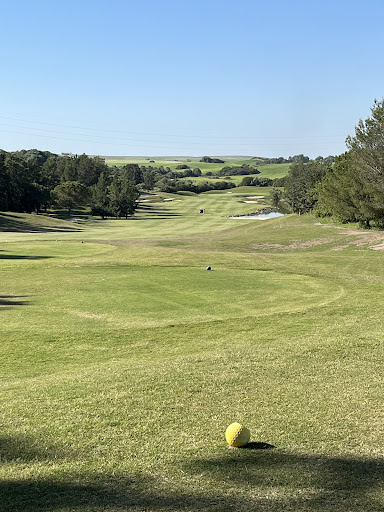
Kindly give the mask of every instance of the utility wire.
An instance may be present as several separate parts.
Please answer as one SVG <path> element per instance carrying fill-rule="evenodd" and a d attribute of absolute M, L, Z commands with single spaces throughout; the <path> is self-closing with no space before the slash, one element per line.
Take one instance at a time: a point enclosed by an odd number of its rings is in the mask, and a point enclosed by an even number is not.
<path fill-rule="evenodd" d="M 144 142 L 156 142 L 163 145 L 161 146 L 157 146 L 137 144 L 131 144 L 115 142 L 85 140 L 83 139 L 67 137 L 59 137 L 51 135 L 47 135 L 17 131 L 13 131 L 2 129 L 0 129 L 0 132 L 10 133 L 23 135 L 34 136 L 47 139 L 51 139 L 81 142 L 96 144 L 131 147 L 144 148 L 161 149 L 168 146 L 169 142 L 155 141 L 141 141 Z M 236 144 L 228 143 L 221 146 L 230 147 L 244 146 L 249 147 L 253 144 L 255 147 L 292 147 L 292 144 L 286 143 L 263 143 L 255 144 L 250 143 L 246 144 Z M 325 146 L 323 142 L 316 143 L 312 142 L 309 147 L 300 143 L 300 148 L 307 150 L 312 148 L 315 144 L 318 148 L 324 146 L 328 149 L 332 144 L 328 144 Z M 212 151 L 222 151 L 224 147 L 216 148 L 213 147 L 208 150 L 199 149 L 200 152 L 205 152 L 212 153 Z M 189 150 L 192 148 L 177 147 L 178 150 Z"/>
<path fill-rule="evenodd" d="M 0 123 L 0 126 L 4 126 L 12 128 L 17 128 L 29 130 L 37 130 L 41 132 L 55 133 L 58 134 L 75 136 L 84 137 L 93 137 L 120 141 L 139 142 L 171 145 L 177 145 L 181 143 L 176 141 L 149 140 L 143 139 L 139 139 L 116 137 L 107 137 L 100 135 L 83 134 L 81 133 L 78 134 L 74 133 L 67 133 L 60 131 L 48 129 L 38 128 L 32 128 L 24 126 L 16 125 L 12 125 L 5 123 Z M 245 146 L 249 147 L 252 142 L 244 143 L 239 143 L 231 143 L 231 145 L 236 146 Z M 230 144 L 226 143 L 214 142 L 215 147 L 222 146 L 226 147 Z M 201 146 L 201 142 L 183 142 L 183 144 L 194 145 Z M 269 143 L 261 142 L 261 144 L 266 145 L 284 145 L 283 143 Z M 317 143 L 311 142 L 311 144 L 323 144 L 323 142 L 319 142 Z M 93 142 L 99 142 L 98 140 Z M 105 141 L 99 141 L 105 143 Z M 287 143 L 285 145 L 291 145 Z M 70 140 L 75 140 L 73 139 L 67 139 Z"/>
<path fill-rule="evenodd" d="M 307 138 L 314 138 L 318 139 L 321 138 L 325 139 L 334 138 L 336 139 L 345 138 L 345 135 L 321 135 L 285 136 L 217 136 L 170 134 L 159 133 L 139 132 L 117 130 L 103 129 L 101 131 L 112 133 L 117 133 L 133 135 L 154 136 L 168 137 L 187 138 L 214 139 L 249 139 L 253 140 L 262 139 L 297 139 L 301 140 Z M 99 129 L 95 128 L 66 125 L 21 119 L 0 115 L 0 119 L 4 119 L 19 122 L 64 128 L 74 129 L 79 130 L 100 131 Z M 103 137 L 103 135 L 94 135 L 97 137 Z M 23 128 L 33 129 L 34 128 L 22 127 Z M 79 134 L 80 136 L 84 136 L 83 134 Z M 95 136 L 89 134 L 87 136 Z M 196 145 L 200 143 L 192 143 Z M 111 139 L 113 137 L 107 137 Z"/>

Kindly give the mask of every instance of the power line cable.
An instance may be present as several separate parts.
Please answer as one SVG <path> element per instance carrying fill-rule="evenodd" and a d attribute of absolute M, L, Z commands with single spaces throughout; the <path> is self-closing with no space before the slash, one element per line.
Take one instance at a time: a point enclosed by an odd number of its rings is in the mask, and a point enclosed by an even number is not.
<path fill-rule="evenodd" d="M 51 139 L 60 140 L 80 142 L 95 144 L 99 144 L 117 146 L 132 147 L 139 148 L 162 149 L 168 145 L 164 142 L 162 146 L 140 145 L 134 144 L 127 144 L 115 142 L 97 141 L 93 141 L 81 139 L 65 137 L 58 137 L 51 135 L 46 135 L 16 131 L 2 130 L 0 128 L 0 132 L 12 133 L 16 134 L 25 135 L 47 139 Z M 300 145 L 300 149 L 294 150 L 291 144 L 269 144 L 261 143 L 260 147 L 270 146 L 271 147 L 277 147 L 288 146 L 292 148 L 291 152 L 304 150 L 308 151 L 312 149 L 320 149 L 322 143 L 316 143 L 318 147 L 306 146 Z M 212 147 L 208 149 L 199 149 L 199 152 L 204 153 L 211 153 L 224 150 L 221 148 L 214 148 Z M 177 150 L 187 151 L 192 149 L 190 148 L 178 147 Z M 225 147 L 233 147 L 233 144 L 229 144 Z M 326 150 L 328 153 L 330 145 L 328 144 Z M 256 151 L 252 151 L 253 154 Z M 248 147 L 252 144 L 249 144 Z M 254 150 L 256 150 L 255 146 Z"/>
<path fill-rule="evenodd" d="M 219 139 L 291 139 L 318 138 L 345 138 L 345 135 L 314 135 L 292 136 L 221 136 L 197 135 L 167 134 L 159 133 L 139 132 L 105 129 L 101 130 L 105 132 L 135 135 L 170 137 L 188 138 Z M 20 122 L 65 128 L 94 131 L 101 131 L 97 128 L 95 128 L 66 125 L 21 119 L 0 115 L 0 118 Z M 95 135 L 101 137 L 104 135 Z M 85 135 L 89 137 L 93 135 Z"/>
<path fill-rule="evenodd" d="M 36 130 L 51 133 L 76 136 L 83 137 L 94 137 L 112 140 L 122 141 L 152 143 L 158 144 L 175 145 L 181 144 L 181 142 L 173 141 L 149 140 L 141 139 L 137 139 L 117 137 L 104 137 L 101 135 L 80 134 L 72 133 L 67 133 L 55 130 L 39 128 L 32 128 L 24 126 L 16 125 L 11 125 L 7 123 L 0 123 L 0 126 L 5 126 L 13 128 L 18 128 L 30 130 Z M 231 145 L 236 147 L 240 146 L 244 146 L 248 147 L 252 142 L 244 143 L 239 143 L 231 143 Z M 261 144 L 266 145 L 271 145 L 275 146 L 280 145 L 292 145 L 287 143 L 272 143 L 260 142 Z M 215 147 L 222 146 L 226 147 L 230 144 L 226 143 L 214 142 Z M 194 145 L 201 146 L 201 142 L 183 142 L 183 144 Z M 310 144 L 323 144 L 323 142 L 316 143 L 312 142 Z M 105 141 L 92 141 L 95 142 L 99 142 L 106 143 Z M 41 134 L 33 133 L 35 135 L 39 135 Z M 82 139 L 75 139 L 80 141 Z M 72 138 L 67 140 L 73 140 Z"/>

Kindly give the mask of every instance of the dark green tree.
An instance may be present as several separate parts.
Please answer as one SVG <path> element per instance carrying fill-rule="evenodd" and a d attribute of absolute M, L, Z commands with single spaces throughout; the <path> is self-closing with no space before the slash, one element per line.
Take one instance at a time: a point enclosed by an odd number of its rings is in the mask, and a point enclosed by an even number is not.
<path fill-rule="evenodd" d="M 135 184 L 136 185 L 143 182 L 143 176 L 142 171 L 139 165 L 137 164 L 127 164 L 121 168 L 121 173 L 122 175 L 125 171 L 127 173 L 129 180 Z"/>
<path fill-rule="evenodd" d="M 4 160 L 5 181 L 4 179 L 5 188 L 3 192 L 4 209 L 12 211 L 17 211 L 21 212 L 25 211 L 29 211 L 29 207 L 25 208 L 25 200 L 28 195 L 28 191 L 32 181 L 29 174 L 27 162 L 19 155 L 10 153 L 6 153 Z"/>
<path fill-rule="evenodd" d="M 46 196 L 46 188 L 42 183 L 42 165 L 39 160 L 37 154 L 37 150 L 30 150 L 11 153 L 0 151 L 0 209 L 13 211 L 26 212 L 30 213 L 34 210 L 39 211 L 40 207 Z"/>
<path fill-rule="evenodd" d="M 129 174 L 127 170 L 125 170 L 120 178 L 116 173 L 109 188 L 110 209 L 112 213 L 117 218 L 124 217 L 126 218 L 134 213 L 137 207 L 137 201 L 140 195 L 136 186 L 129 178 Z"/>
<path fill-rule="evenodd" d="M 133 215 L 137 207 L 137 202 L 139 198 L 140 194 L 134 182 L 130 180 L 129 175 L 126 170 L 122 175 L 120 180 L 121 192 L 121 206 L 120 211 L 122 216 L 126 218 L 131 215 Z"/>
<path fill-rule="evenodd" d="M 253 182 L 253 177 L 251 176 L 245 176 L 240 183 L 239 186 L 252 186 Z"/>
<path fill-rule="evenodd" d="M 270 195 L 271 205 L 276 208 L 279 207 L 280 203 L 281 200 L 283 195 L 282 191 L 276 188 L 272 188 L 271 192 L 270 190 Z"/>
<path fill-rule="evenodd" d="M 77 169 L 77 157 L 63 157 L 62 156 L 61 161 L 64 165 L 63 166 L 63 171 L 61 175 L 61 181 L 62 183 L 66 182 L 70 182 L 77 181 L 78 176 Z"/>
<path fill-rule="evenodd" d="M 384 99 L 380 101 L 375 100 L 374 104 L 371 110 L 371 116 L 365 120 L 360 120 L 358 124 L 355 128 L 355 136 L 347 136 L 346 144 L 351 152 L 354 161 L 353 165 L 357 169 L 360 181 L 364 183 L 364 190 L 366 198 L 360 205 L 361 212 L 367 221 L 372 220 L 378 225 L 384 226 Z"/>
<path fill-rule="evenodd" d="M 77 170 L 77 180 L 86 186 L 91 186 L 97 183 L 99 177 L 102 172 L 107 172 L 108 168 L 103 160 L 98 157 L 94 157 L 92 158 L 84 154 L 83 154 L 75 159 L 75 162 Z"/>
<path fill-rule="evenodd" d="M 154 171 L 150 168 L 149 168 L 142 171 L 143 177 L 143 189 L 148 191 L 153 189 L 155 185 L 156 179 Z"/>
<path fill-rule="evenodd" d="M 290 167 L 288 175 L 285 181 L 285 196 L 293 212 L 298 213 L 306 213 L 312 210 L 316 203 L 317 199 L 315 192 L 316 187 L 326 172 L 327 166 L 320 161 L 312 161 L 305 163 L 301 161 L 293 162 Z"/>
<path fill-rule="evenodd" d="M 347 137 L 346 142 L 349 152 L 336 158 L 334 167 L 328 170 L 318 189 L 318 205 L 316 209 L 319 215 L 329 215 L 334 216 L 345 222 L 358 222 L 368 228 L 373 220 L 377 226 L 384 227 L 384 101 L 375 101 L 371 111 L 371 116 L 365 120 L 360 120 L 355 129 L 355 135 Z"/>
<path fill-rule="evenodd" d="M 317 187 L 317 192 L 318 202 L 316 206 L 316 213 L 320 216 L 332 216 L 338 219 L 342 222 L 357 222 L 366 223 L 367 219 L 362 215 L 361 208 L 361 204 L 366 200 L 363 182 L 355 164 L 352 152 L 348 152 L 336 158 L 334 166 L 328 169 L 322 180 Z"/>
<path fill-rule="evenodd" d="M 92 215 L 100 215 L 103 219 L 109 214 L 110 208 L 110 202 L 108 192 L 108 181 L 105 176 L 105 172 L 102 172 L 99 178 L 97 183 L 91 187 L 91 201 Z"/>
<path fill-rule="evenodd" d="M 117 218 L 121 217 L 122 213 L 121 211 L 122 195 L 120 180 L 117 174 L 114 174 L 112 182 L 109 188 L 109 205 L 111 213 Z"/>
<path fill-rule="evenodd" d="M 8 198 L 9 178 L 7 170 L 5 161 L 7 153 L 4 151 L 0 150 L 0 210 L 3 211 L 8 210 Z"/>
<path fill-rule="evenodd" d="M 60 175 L 58 169 L 58 162 L 59 158 L 55 155 L 50 155 L 47 159 L 42 166 L 40 175 L 41 179 L 40 184 L 50 189 L 55 188 L 60 182 Z"/>
<path fill-rule="evenodd" d="M 54 203 L 58 206 L 63 208 L 67 208 L 68 217 L 72 209 L 77 206 L 82 206 L 86 203 L 88 196 L 88 191 L 86 187 L 82 184 L 76 181 L 71 181 L 62 183 L 54 188 L 54 189 L 51 193 L 51 197 Z"/>
<path fill-rule="evenodd" d="M 36 200 L 35 207 L 37 213 L 39 212 L 42 207 L 46 211 L 48 210 L 47 209 L 50 205 L 52 201 L 50 191 L 51 193 L 51 191 L 50 187 L 47 187 L 38 183 L 34 183 L 33 185 L 35 189 L 36 196 Z"/>

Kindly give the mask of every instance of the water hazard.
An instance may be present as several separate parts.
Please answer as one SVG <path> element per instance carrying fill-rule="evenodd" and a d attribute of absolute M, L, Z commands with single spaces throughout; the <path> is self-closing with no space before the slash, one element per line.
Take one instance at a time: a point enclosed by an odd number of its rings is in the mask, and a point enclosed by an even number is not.
<path fill-rule="evenodd" d="M 254 214 L 246 215 L 232 216 L 229 218 L 236 219 L 246 219 L 244 220 L 252 219 L 265 220 L 267 219 L 280 217 L 285 215 L 283 213 L 275 212 L 268 212 L 270 213 L 260 214 Z"/>

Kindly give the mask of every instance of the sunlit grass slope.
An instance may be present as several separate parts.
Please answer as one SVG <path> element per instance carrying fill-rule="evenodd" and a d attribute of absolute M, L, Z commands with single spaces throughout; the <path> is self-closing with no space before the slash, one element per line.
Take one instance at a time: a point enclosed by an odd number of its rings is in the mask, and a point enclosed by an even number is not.
<path fill-rule="evenodd" d="M 214 194 L 189 195 L 173 194 L 156 194 L 140 201 L 138 210 L 134 216 L 127 220 L 120 220 L 110 219 L 102 221 L 89 220 L 86 225 L 75 217 L 69 221 L 62 221 L 41 216 L 0 213 L 0 241 L 35 239 L 37 233 L 41 233 L 41 238 L 53 240 L 62 239 L 81 239 L 85 237 L 104 238 L 112 229 L 114 237 L 131 238 L 143 238 L 177 236 L 181 233 L 185 236 L 215 231 L 229 228 L 234 221 L 227 218 L 232 215 L 254 212 L 265 206 L 264 196 L 269 196 L 269 189 L 258 187 L 242 187 L 239 191 L 235 189 Z M 201 208 L 205 208 L 205 214 L 199 214 Z"/>
<path fill-rule="evenodd" d="M 258 166 L 257 167 L 259 171 L 260 169 L 260 177 L 266 177 L 271 179 L 284 177 L 288 174 L 289 168 L 291 164 L 287 163 L 282 163 L 284 164 L 269 164 Z"/>
<path fill-rule="evenodd" d="M 179 157 L 169 157 L 169 159 L 145 158 L 126 157 L 124 158 L 107 158 L 105 162 L 109 165 L 123 166 L 129 163 L 136 163 L 140 165 L 160 167 L 159 166 L 169 167 L 172 171 L 177 171 L 177 167 L 182 164 L 189 165 L 190 169 L 198 168 L 202 171 L 203 179 L 206 173 L 210 171 L 215 175 L 225 166 L 240 166 L 244 164 L 255 166 L 260 172 L 260 176 L 273 179 L 282 177 L 288 174 L 290 163 L 258 165 L 260 163 L 252 159 L 248 159 L 224 158 L 226 163 L 213 163 L 199 162 L 198 159 L 191 159 Z M 236 184 L 242 180 L 243 176 L 231 176 Z M 191 178 L 194 181 L 198 181 L 201 179 Z"/>
<path fill-rule="evenodd" d="M 267 221 L 229 219 L 228 214 L 256 210 L 262 203 L 244 203 L 246 196 L 207 194 L 203 196 L 152 196 L 138 212 L 137 220 L 76 223 L 25 215 L 1 216 L 3 230 L 12 225 L 15 230 L 0 233 L 1 394 L 0 471 L 0 509 L 7 512 L 202 511 L 383 511 L 382 408 L 382 307 L 384 293 L 381 249 L 384 236 L 379 232 L 361 232 L 321 223 L 309 216 L 289 216 Z M 251 429 L 252 443 L 247 449 L 228 450 L 223 436 L 227 426 L 237 420 Z M 199 214 L 199 207 L 206 207 L 207 214 Z"/>

